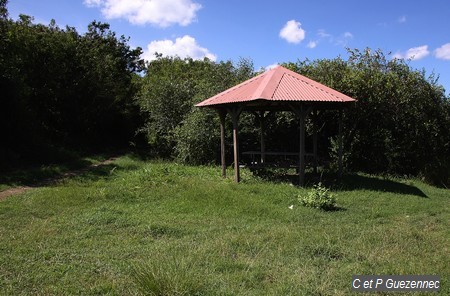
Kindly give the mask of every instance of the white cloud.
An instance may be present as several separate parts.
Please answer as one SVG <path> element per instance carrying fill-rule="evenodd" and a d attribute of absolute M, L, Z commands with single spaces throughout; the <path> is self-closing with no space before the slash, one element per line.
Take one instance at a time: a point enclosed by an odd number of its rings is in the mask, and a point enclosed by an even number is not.
<path fill-rule="evenodd" d="M 162 27 L 167 27 L 174 24 L 178 24 L 184 26 L 188 25 L 195 20 L 197 11 L 201 9 L 201 5 L 190 0 L 84 0 L 84 4 L 89 7 L 99 7 L 103 15 L 108 19 L 123 18 L 129 21 L 130 23 L 139 25 L 150 24 Z"/>
<path fill-rule="evenodd" d="M 445 44 L 435 50 L 435 57 L 439 59 L 448 60 L 450 60 L 450 43 L 446 43 L 448 44 Z"/>
<path fill-rule="evenodd" d="M 267 71 L 271 70 L 278 66 L 280 65 L 278 63 L 274 63 L 272 64 L 271 64 L 267 66 L 264 68 L 266 72 Z"/>
<path fill-rule="evenodd" d="M 93 7 L 100 6 L 102 2 L 102 0 L 84 0 L 84 4 L 89 7 Z"/>
<path fill-rule="evenodd" d="M 168 39 L 164 40 L 152 41 L 149 45 L 148 43 L 147 49 L 144 54 L 144 59 L 150 61 L 155 59 L 155 53 L 163 54 L 161 55 L 165 56 L 177 56 L 181 58 L 185 58 L 189 57 L 195 60 L 200 60 L 206 57 L 213 61 L 217 60 L 217 56 L 213 54 L 206 48 L 200 46 L 193 37 L 186 35 L 180 38 L 176 38 L 175 42 Z"/>
<path fill-rule="evenodd" d="M 349 39 L 353 39 L 353 34 L 349 32 L 346 32 L 343 34 L 344 38 Z"/>
<path fill-rule="evenodd" d="M 309 41 L 307 45 L 307 47 L 311 49 L 315 48 L 318 44 L 318 41 Z"/>
<path fill-rule="evenodd" d="M 307 47 L 311 49 L 315 48 L 320 44 L 318 43 L 324 42 L 324 41 L 332 44 L 336 46 L 341 46 L 346 47 L 349 41 L 354 38 L 354 35 L 350 32 L 347 31 L 336 37 L 331 34 L 327 33 L 325 29 L 319 29 L 316 34 L 317 36 L 316 40 L 312 40 L 308 42 Z"/>
<path fill-rule="evenodd" d="M 428 49 L 428 45 L 425 45 L 421 46 L 408 49 L 405 53 L 398 52 L 392 57 L 402 59 L 418 60 L 423 58 L 429 55 L 430 53 Z"/>
<path fill-rule="evenodd" d="M 324 29 L 319 29 L 317 35 L 321 38 L 332 38 L 332 35 L 327 33 L 326 32 Z"/>
<path fill-rule="evenodd" d="M 292 43 L 298 44 L 299 43 L 305 39 L 305 35 L 306 31 L 301 28 L 301 23 L 294 20 L 289 20 L 281 30 L 279 34 L 279 36 L 287 41 L 287 42 Z"/>
<path fill-rule="evenodd" d="M 404 15 L 400 17 L 399 17 L 397 21 L 399 22 L 397 23 L 406 23 L 407 20 L 405 15 Z"/>
<path fill-rule="evenodd" d="M 335 45 L 341 46 L 343 47 L 347 47 L 348 45 L 349 40 L 353 39 L 353 34 L 349 32 L 345 32 L 335 40 Z M 330 38 L 330 40 L 333 40 L 333 38 Z"/>

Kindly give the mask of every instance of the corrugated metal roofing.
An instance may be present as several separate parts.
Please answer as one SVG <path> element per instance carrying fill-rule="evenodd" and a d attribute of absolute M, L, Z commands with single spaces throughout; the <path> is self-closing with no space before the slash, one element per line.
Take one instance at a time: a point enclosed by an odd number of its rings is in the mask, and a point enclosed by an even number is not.
<path fill-rule="evenodd" d="M 196 105 L 196 106 L 201 107 L 243 102 L 247 102 L 257 100 L 282 101 L 290 101 L 329 102 L 339 103 L 352 102 L 357 101 L 350 97 L 306 77 L 285 68 L 281 66 L 277 66 L 271 70 L 265 72 L 240 84 L 214 96 Z"/>

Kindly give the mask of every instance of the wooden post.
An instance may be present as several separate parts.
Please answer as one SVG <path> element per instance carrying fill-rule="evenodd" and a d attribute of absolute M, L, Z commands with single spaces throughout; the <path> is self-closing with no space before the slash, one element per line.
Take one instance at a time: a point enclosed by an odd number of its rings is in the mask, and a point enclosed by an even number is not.
<path fill-rule="evenodd" d="M 299 119 L 299 127 L 300 141 L 299 146 L 300 144 L 299 151 L 299 186 L 304 186 L 305 180 L 305 171 L 306 167 L 305 160 L 305 122 L 306 118 L 311 111 L 312 107 L 305 108 L 302 104 L 299 108 L 294 105 L 290 105 L 291 109 L 292 109 Z"/>
<path fill-rule="evenodd" d="M 238 124 L 239 118 L 242 108 L 240 107 L 234 107 L 229 110 L 231 117 L 233 125 L 233 138 L 234 156 L 234 160 L 235 182 L 240 182 L 240 178 L 239 157 L 239 150 L 238 129 Z"/>
<path fill-rule="evenodd" d="M 342 179 L 343 171 L 343 130 L 342 132 L 343 126 L 343 110 L 339 110 L 339 122 L 338 129 L 339 127 L 338 143 L 339 147 L 338 148 L 338 175 L 339 179 Z"/>
<path fill-rule="evenodd" d="M 305 170 L 306 166 L 305 165 L 305 114 L 303 111 L 303 107 L 302 105 L 299 113 L 299 117 L 300 125 L 299 123 L 300 132 L 299 130 L 300 135 L 299 160 L 299 186 L 304 186 Z"/>
<path fill-rule="evenodd" d="M 260 127 L 260 136 L 261 154 L 261 163 L 265 163 L 265 141 L 264 137 L 265 131 L 265 116 L 264 111 L 261 111 L 259 115 Z"/>
<path fill-rule="evenodd" d="M 316 109 L 313 114 L 313 163 L 313 168 L 314 174 L 317 174 L 318 170 L 318 151 L 317 140 L 318 142 L 317 129 L 318 112 Z"/>
<path fill-rule="evenodd" d="M 226 111 L 222 109 L 219 109 L 218 111 L 220 119 L 221 142 L 221 157 L 222 177 L 225 178 L 226 178 L 226 171 L 225 152 L 225 127 Z"/>

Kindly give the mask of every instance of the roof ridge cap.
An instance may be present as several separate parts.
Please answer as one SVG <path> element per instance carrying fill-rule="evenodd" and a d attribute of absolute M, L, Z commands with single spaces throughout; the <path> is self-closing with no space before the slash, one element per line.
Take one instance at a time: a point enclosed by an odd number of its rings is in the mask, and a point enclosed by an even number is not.
<path fill-rule="evenodd" d="M 285 73 L 284 67 L 280 66 L 276 66 L 275 68 L 266 72 L 267 76 L 263 80 L 253 94 L 253 97 L 257 99 L 262 99 L 273 98 L 277 89 L 278 88 Z"/>
<path fill-rule="evenodd" d="M 255 98 L 261 98 L 263 94 L 266 90 L 267 85 L 273 76 L 275 72 L 275 69 L 273 69 L 261 74 L 265 76 L 261 82 L 256 90 L 254 91 L 253 96 Z"/>

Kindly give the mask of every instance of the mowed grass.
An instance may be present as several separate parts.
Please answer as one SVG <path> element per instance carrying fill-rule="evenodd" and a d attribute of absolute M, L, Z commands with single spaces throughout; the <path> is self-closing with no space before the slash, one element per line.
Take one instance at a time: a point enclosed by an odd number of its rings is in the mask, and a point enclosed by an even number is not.
<path fill-rule="evenodd" d="M 300 206 L 296 198 L 312 188 L 300 189 L 288 184 L 263 181 L 243 170 L 243 183 L 236 184 L 230 179 L 221 179 L 219 167 L 190 167 L 162 161 L 143 161 L 126 155 L 112 163 L 52 186 L 35 189 L 0 202 L 0 293 L 8 295 L 31 295 L 101 294 L 122 295 L 138 294 L 173 295 L 346 295 L 351 293 L 351 279 L 353 274 L 436 274 L 441 276 L 441 295 L 450 294 L 449 281 L 449 212 L 450 190 L 438 189 L 414 180 L 386 180 L 365 175 L 348 176 L 341 185 L 334 186 L 333 193 L 337 196 L 339 211 L 325 212 Z"/>

